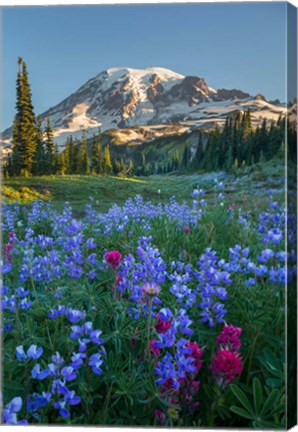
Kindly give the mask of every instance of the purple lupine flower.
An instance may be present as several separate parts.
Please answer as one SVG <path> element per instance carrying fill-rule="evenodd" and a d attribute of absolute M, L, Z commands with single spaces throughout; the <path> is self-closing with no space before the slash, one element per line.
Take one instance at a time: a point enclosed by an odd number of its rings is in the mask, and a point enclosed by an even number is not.
<path fill-rule="evenodd" d="M 180 323 L 180 330 L 182 334 L 185 334 L 189 336 L 192 336 L 194 332 L 193 330 L 188 328 L 192 323 L 192 321 L 187 317 L 189 316 L 185 315 L 181 318 Z"/>
<path fill-rule="evenodd" d="M 69 393 L 69 389 L 66 386 L 66 385 L 65 381 L 61 381 L 61 379 L 57 379 L 52 382 L 52 390 L 51 390 L 53 394 L 60 394 L 65 396 L 66 395 Z"/>
<path fill-rule="evenodd" d="M 274 257 L 274 253 L 271 249 L 267 248 L 261 252 L 261 255 L 257 257 L 257 260 L 262 263 L 265 263 L 270 259 Z"/>
<path fill-rule="evenodd" d="M 90 333 L 93 329 L 93 323 L 90 321 L 88 321 L 83 324 L 82 328 L 84 332 L 84 334 L 89 335 L 90 335 Z"/>
<path fill-rule="evenodd" d="M 6 274 L 10 272 L 12 268 L 11 264 L 9 263 L 5 263 L 4 265 L 3 263 L 1 270 L 2 274 Z"/>
<path fill-rule="evenodd" d="M 91 341 L 91 340 L 87 338 L 83 338 L 78 340 L 79 344 L 79 352 L 83 352 L 86 351 L 88 343 L 92 342 Z"/>
<path fill-rule="evenodd" d="M 85 313 L 78 310 L 70 309 L 66 312 L 67 319 L 68 318 L 71 323 L 76 323 L 85 318 Z"/>
<path fill-rule="evenodd" d="M 72 333 L 70 334 L 70 338 L 73 339 L 78 339 L 83 333 L 83 327 L 77 326 L 73 326 L 71 327 Z"/>
<path fill-rule="evenodd" d="M 94 279 L 96 278 L 96 271 L 95 270 L 91 270 L 89 273 L 89 278 L 93 280 Z"/>
<path fill-rule="evenodd" d="M 18 305 L 21 309 L 25 311 L 29 309 L 32 305 L 32 301 L 28 300 L 27 298 L 23 298 L 19 303 Z"/>
<path fill-rule="evenodd" d="M 61 417 L 65 418 L 69 418 L 70 417 L 70 413 L 66 407 L 65 409 L 66 403 L 66 401 L 58 401 L 53 404 L 54 408 L 58 409 L 58 411 Z"/>
<path fill-rule="evenodd" d="M 159 317 L 162 321 L 166 322 L 170 320 L 173 316 L 173 315 L 170 309 L 168 308 L 162 308 L 159 312 Z"/>
<path fill-rule="evenodd" d="M 52 395 L 52 393 L 48 392 L 42 392 L 42 394 L 34 393 L 32 395 L 28 395 L 26 403 L 26 408 L 29 413 L 33 413 L 41 408 L 43 408 L 47 406 L 50 402 Z"/>
<path fill-rule="evenodd" d="M 176 363 L 177 361 L 178 371 L 178 377 L 181 378 L 185 378 L 186 373 L 195 373 L 197 369 L 195 365 L 194 366 L 195 358 L 192 357 L 188 354 L 191 354 L 192 350 L 188 347 L 185 345 L 189 342 L 185 339 L 181 339 L 177 344 L 177 349 L 175 357 Z"/>
<path fill-rule="evenodd" d="M 39 348 L 35 345 L 31 345 L 27 351 L 26 355 L 23 346 L 21 346 L 21 345 L 16 348 L 16 356 L 18 360 L 22 360 L 31 359 L 38 360 L 36 359 L 40 358 L 43 353 L 43 350 L 40 346 Z"/>
<path fill-rule="evenodd" d="M 173 357 L 167 351 L 166 353 L 162 360 L 156 364 L 156 366 L 154 369 L 155 374 L 160 377 L 155 381 L 157 385 L 161 385 L 165 384 L 167 380 L 171 379 L 173 387 L 175 389 L 179 388 L 179 382 L 177 378 L 177 372 L 175 368 L 174 361 Z"/>
<path fill-rule="evenodd" d="M 83 363 L 83 359 L 86 358 L 86 354 L 84 353 L 78 352 L 80 353 L 73 353 L 72 358 L 71 356 L 72 363 L 70 365 L 75 369 L 79 369 Z"/>
<path fill-rule="evenodd" d="M 18 360 L 25 360 L 27 359 L 27 355 L 25 354 L 23 346 L 17 346 L 16 351 L 16 356 Z"/>
<path fill-rule="evenodd" d="M 91 357 L 89 359 L 89 363 L 88 363 L 92 368 L 92 370 L 95 374 L 100 375 L 103 373 L 101 368 L 100 367 L 103 362 L 101 358 L 101 354 L 99 353 L 98 353 L 91 355 Z"/>
<path fill-rule="evenodd" d="M 12 424 L 17 425 L 17 424 L 21 425 L 28 424 L 28 420 L 17 420 L 17 413 L 21 410 L 22 406 L 22 398 L 20 397 L 15 397 L 6 405 L 3 411 L 3 422 L 6 424 Z"/>
<path fill-rule="evenodd" d="M 214 311 L 216 315 L 216 319 L 218 323 L 220 323 L 224 322 L 223 318 L 227 311 L 228 310 L 224 309 L 224 305 L 220 303 L 214 303 L 213 307 L 213 311 Z"/>
<path fill-rule="evenodd" d="M 96 255 L 97 254 L 93 253 L 89 255 L 87 259 L 88 261 L 91 265 L 95 265 L 97 264 Z"/>
<path fill-rule="evenodd" d="M 59 352 L 58 351 L 55 353 L 56 354 L 52 356 L 52 360 L 54 364 L 59 366 L 63 364 L 64 364 L 64 360 L 61 356 Z"/>
<path fill-rule="evenodd" d="M 51 309 L 50 314 L 49 312 L 48 316 L 50 319 L 55 319 L 59 316 L 64 315 L 65 311 L 65 306 L 63 305 L 59 305 L 57 309 Z"/>
<path fill-rule="evenodd" d="M 15 290 L 18 297 L 20 298 L 24 298 L 28 296 L 29 292 L 29 290 L 24 290 L 24 288 L 22 287 L 20 287 Z"/>
<path fill-rule="evenodd" d="M 246 284 L 244 285 L 251 286 L 252 286 L 256 284 L 256 280 L 255 279 L 250 277 L 249 279 L 248 277 L 247 281 L 246 279 L 244 283 Z"/>
<path fill-rule="evenodd" d="M 104 341 L 100 338 L 98 337 L 101 335 L 102 331 L 100 330 L 95 330 L 90 333 L 90 337 L 93 343 L 98 344 L 96 345 L 101 345 L 103 342 Z"/>
<path fill-rule="evenodd" d="M 31 372 L 33 378 L 35 379 L 42 380 L 46 378 L 50 375 L 49 371 L 46 369 L 42 371 L 40 369 L 40 364 L 37 363 L 34 367 Z"/>
<path fill-rule="evenodd" d="M 97 244 L 94 242 L 94 238 L 89 238 L 86 242 L 87 245 L 89 249 L 93 249 L 97 247 Z"/>
<path fill-rule="evenodd" d="M 61 374 L 63 378 L 67 381 L 71 381 L 75 379 L 76 379 L 77 376 L 75 370 L 72 366 L 66 366 L 61 370 Z"/>
<path fill-rule="evenodd" d="M 40 346 L 39 348 L 35 345 L 31 345 L 27 351 L 27 355 L 28 357 L 36 360 L 41 357 L 42 353 L 43 355 L 43 350 Z"/>
<path fill-rule="evenodd" d="M 159 340 L 159 341 L 154 342 L 154 346 L 157 348 L 163 348 L 167 347 L 167 348 L 171 347 L 175 344 L 176 338 L 176 332 L 177 330 L 173 327 L 171 327 L 166 333 L 162 333 L 158 334 Z"/>
<path fill-rule="evenodd" d="M 75 405 L 79 404 L 81 400 L 79 396 L 75 395 L 75 391 L 69 391 L 65 396 L 65 402 L 70 405 Z"/>

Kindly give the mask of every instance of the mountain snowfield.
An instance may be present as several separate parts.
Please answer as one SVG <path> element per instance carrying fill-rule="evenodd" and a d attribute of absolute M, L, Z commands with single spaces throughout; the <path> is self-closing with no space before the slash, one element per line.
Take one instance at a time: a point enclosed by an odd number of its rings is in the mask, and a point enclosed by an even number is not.
<path fill-rule="evenodd" d="M 96 133 L 99 126 L 103 132 L 112 129 L 118 129 L 118 141 L 126 143 L 129 138 L 132 142 L 143 139 L 147 135 L 155 137 L 164 134 L 177 132 L 181 133 L 196 127 L 212 128 L 216 125 L 223 126 L 226 116 L 238 110 L 251 110 L 253 124 L 257 125 L 265 118 L 269 120 L 277 120 L 280 115 L 285 115 L 286 107 L 278 102 L 268 102 L 261 94 L 254 97 L 240 90 L 214 89 L 208 86 L 204 79 L 198 76 L 185 76 L 161 67 L 152 67 L 147 69 L 114 68 L 104 71 L 88 81 L 75 92 L 54 107 L 41 114 L 43 121 L 49 116 L 53 127 L 56 141 L 62 147 L 67 136 L 80 137 L 82 128 L 86 129 L 87 135 L 91 136 Z M 12 127 L 2 133 L 2 141 L 9 146 L 11 139 Z M 142 127 L 141 132 L 135 126 Z"/>

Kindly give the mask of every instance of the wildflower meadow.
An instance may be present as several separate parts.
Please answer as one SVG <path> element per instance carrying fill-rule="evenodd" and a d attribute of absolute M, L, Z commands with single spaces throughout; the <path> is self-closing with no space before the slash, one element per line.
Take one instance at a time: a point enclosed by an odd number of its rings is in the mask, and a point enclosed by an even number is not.
<path fill-rule="evenodd" d="M 179 203 L 173 198 L 166 203 L 153 204 L 139 196 L 129 200 L 121 207 L 114 204 L 105 215 L 94 211 L 92 198 L 82 217 L 76 219 L 68 202 L 61 211 L 56 211 L 50 202 L 34 201 L 29 205 L 4 204 L 2 225 L 3 237 L 2 337 L 3 341 L 3 424 L 117 425 L 282 428 L 285 423 L 285 282 L 295 276 L 295 247 L 289 235 L 288 253 L 285 252 L 285 210 L 282 195 L 271 189 L 265 197 L 255 194 L 241 206 L 235 204 L 232 196 L 226 197 L 224 183 L 216 180 L 212 188 L 212 199 L 207 202 L 204 189 L 196 185 L 191 191 L 191 204 Z M 293 265 L 286 270 L 286 260 Z"/>

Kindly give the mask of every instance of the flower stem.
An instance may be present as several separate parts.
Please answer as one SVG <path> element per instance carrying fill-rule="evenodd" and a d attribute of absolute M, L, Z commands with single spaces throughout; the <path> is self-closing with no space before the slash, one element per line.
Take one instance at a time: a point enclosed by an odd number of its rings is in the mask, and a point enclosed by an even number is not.
<path fill-rule="evenodd" d="M 147 353 L 148 359 L 150 362 L 150 335 L 151 323 L 152 305 L 153 298 L 150 297 L 149 300 L 149 307 L 148 316 L 147 333 Z"/>
<path fill-rule="evenodd" d="M 259 330 L 258 330 L 255 336 L 253 341 L 250 355 L 249 360 L 249 362 L 247 370 L 247 374 L 246 385 L 248 385 L 249 384 L 250 376 L 252 365 L 253 359 L 255 352 L 256 345 L 259 335 Z"/>

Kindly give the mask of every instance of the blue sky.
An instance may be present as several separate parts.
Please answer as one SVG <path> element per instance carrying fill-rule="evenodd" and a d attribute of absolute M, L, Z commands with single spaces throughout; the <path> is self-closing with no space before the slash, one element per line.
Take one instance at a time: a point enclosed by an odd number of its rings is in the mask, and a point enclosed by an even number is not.
<path fill-rule="evenodd" d="M 267 98 L 285 100 L 285 62 L 286 2 L 278 3 L 188 4 L 94 6 L 20 7 L 2 7 L 3 36 L 2 101 L 3 108 L 2 125 L 3 129 L 11 125 L 15 112 L 15 85 L 17 69 L 17 57 L 22 56 L 28 67 L 35 112 L 39 114 L 68 96 L 93 76 L 107 68 L 123 66 L 137 68 L 156 66 L 168 68 L 185 75 L 199 75 L 206 79 L 207 84 L 215 88 L 238 88 L 252 94 L 263 93 Z"/>

